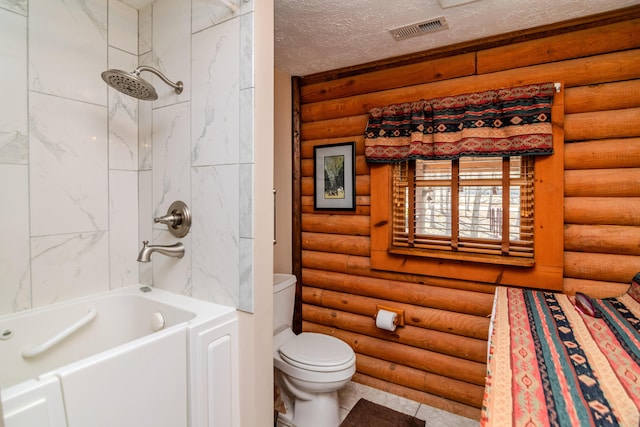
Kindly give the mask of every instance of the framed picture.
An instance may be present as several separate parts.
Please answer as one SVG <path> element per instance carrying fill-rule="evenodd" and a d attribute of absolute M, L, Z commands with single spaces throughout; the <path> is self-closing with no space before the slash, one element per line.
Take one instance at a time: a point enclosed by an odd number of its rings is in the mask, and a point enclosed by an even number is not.
<path fill-rule="evenodd" d="M 355 142 L 348 142 L 329 145 L 318 146 L 314 147 L 314 181 L 315 185 L 314 210 L 355 210 Z"/>

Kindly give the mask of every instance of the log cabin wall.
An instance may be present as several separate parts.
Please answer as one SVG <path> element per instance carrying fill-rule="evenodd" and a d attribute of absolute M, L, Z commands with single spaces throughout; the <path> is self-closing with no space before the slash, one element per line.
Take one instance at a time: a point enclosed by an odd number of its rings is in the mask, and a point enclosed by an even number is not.
<path fill-rule="evenodd" d="M 421 55 L 294 79 L 294 271 L 298 277 L 298 329 L 333 335 L 349 343 L 357 353 L 357 372 L 353 380 L 469 417 L 478 419 L 484 391 L 486 350 L 493 295 L 496 284 L 438 278 L 435 271 L 422 275 L 377 271 L 370 267 L 370 171 L 364 157 L 364 134 L 369 108 L 381 105 L 545 81 L 562 82 L 564 93 L 564 197 L 564 237 L 563 287 L 565 292 L 583 291 L 597 298 L 623 293 L 634 274 L 640 271 L 640 7 L 635 8 L 500 38 L 483 40 Z M 356 141 L 356 211 L 314 211 L 313 146 L 349 141 Z M 377 304 L 405 309 L 406 326 L 391 333 L 375 327 L 374 316 Z"/>

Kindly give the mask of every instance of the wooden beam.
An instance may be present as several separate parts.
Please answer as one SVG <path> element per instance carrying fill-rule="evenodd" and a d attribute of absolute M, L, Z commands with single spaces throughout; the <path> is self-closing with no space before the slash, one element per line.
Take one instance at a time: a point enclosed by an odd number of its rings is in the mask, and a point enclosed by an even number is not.
<path fill-rule="evenodd" d="M 297 277 L 292 328 L 295 333 L 300 333 L 302 329 L 302 250 L 301 227 L 301 215 L 302 209 L 301 200 L 302 196 L 301 191 L 302 186 L 301 165 L 301 117 L 300 110 L 301 106 L 300 97 L 300 85 L 301 81 L 299 78 L 293 77 L 291 82 L 292 86 L 292 269 L 293 274 Z"/>
<path fill-rule="evenodd" d="M 565 170 L 590 169 L 610 169 L 633 168 L 640 168 L 640 137 L 628 138 L 593 140 L 565 144 Z"/>

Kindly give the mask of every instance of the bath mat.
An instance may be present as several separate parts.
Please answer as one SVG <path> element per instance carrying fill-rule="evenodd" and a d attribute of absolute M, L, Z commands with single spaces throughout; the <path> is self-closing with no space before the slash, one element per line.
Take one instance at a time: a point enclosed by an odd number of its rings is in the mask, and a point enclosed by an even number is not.
<path fill-rule="evenodd" d="M 361 398 L 349 413 L 345 419 L 340 425 L 340 427 L 425 427 L 425 421 L 416 418 L 377 404 Z"/>

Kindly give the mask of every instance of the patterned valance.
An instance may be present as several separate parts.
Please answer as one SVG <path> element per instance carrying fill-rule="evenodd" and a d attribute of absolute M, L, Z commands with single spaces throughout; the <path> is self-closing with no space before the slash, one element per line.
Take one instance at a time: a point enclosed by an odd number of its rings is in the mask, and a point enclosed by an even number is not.
<path fill-rule="evenodd" d="M 365 134 L 365 154 L 368 161 L 379 162 L 397 162 L 412 159 L 454 159 L 463 156 L 478 156 L 547 155 L 553 153 L 551 115 L 551 107 L 555 88 L 553 83 L 543 83 L 432 99 L 386 106 L 372 109 Z"/>

